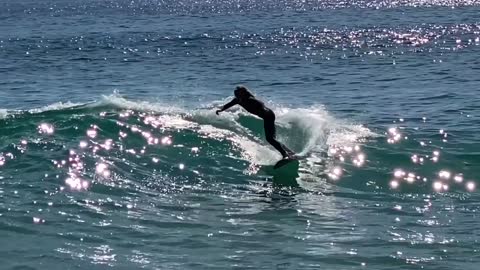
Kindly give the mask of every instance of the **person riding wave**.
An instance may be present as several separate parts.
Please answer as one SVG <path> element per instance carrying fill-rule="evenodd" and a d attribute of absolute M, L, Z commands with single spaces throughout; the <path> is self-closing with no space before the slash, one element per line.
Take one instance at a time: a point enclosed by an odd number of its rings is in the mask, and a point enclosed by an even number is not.
<path fill-rule="evenodd" d="M 226 110 L 236 105 L 240 105 L 241 106 L 250 113 L 256 115 L 264 120 L 264 124 L 265 134 L 267 142 L 271 144 L 282 155 L 283 159 L 293 158 L 293 152 L 287 148 L 287 147 L 276 140 L 275 114 L 270 108 L 266 107 L 264 103 L 256 98 L 245 86 L 237 86 L 234 92 L 235 99 L 226 104 L 216 111 L 217 116 L 221 112 Z"/>

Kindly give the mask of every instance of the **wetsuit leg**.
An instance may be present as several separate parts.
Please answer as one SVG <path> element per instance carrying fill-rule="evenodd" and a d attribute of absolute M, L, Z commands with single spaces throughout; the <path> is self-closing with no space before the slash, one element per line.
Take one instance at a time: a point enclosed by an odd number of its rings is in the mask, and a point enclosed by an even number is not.
<path fill-rule="evenodd" d="M 271 144 L 276 150 L 280 152 L 283 157 L 284 158 L 288 157 L 288 154 L 284 147 L 281 143 L 276 140 L 275 114 L 272 112 L 267 114 L 267 115 L 264 119 L 264 126 L 266 138 L 267 142 Z"/>

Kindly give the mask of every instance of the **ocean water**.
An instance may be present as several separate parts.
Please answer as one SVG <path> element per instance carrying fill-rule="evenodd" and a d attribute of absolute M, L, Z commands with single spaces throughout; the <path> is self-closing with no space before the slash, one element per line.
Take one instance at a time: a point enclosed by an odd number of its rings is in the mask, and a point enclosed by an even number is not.
<path fill-rule="evenodd" d="M 207 1 L 115 0 L 0 0 L 0 269 L 461 269 L 477 269 L 480 262 L 479 197 L 480 172 L 479 117 L 480 69 L 480 2 L 472 0 L 379 0 L 351 1 L 329 0 L 211 0 Z M 230 99 L 237 84 L 245 84 L 277 114 L 278 138 L 302 156 L 298 171 L 291 167 L 279 172 L 271 168 L 280 157 L 264 140 L 262 121 L 236 107 L 216 117 L 214 109 Z"/>

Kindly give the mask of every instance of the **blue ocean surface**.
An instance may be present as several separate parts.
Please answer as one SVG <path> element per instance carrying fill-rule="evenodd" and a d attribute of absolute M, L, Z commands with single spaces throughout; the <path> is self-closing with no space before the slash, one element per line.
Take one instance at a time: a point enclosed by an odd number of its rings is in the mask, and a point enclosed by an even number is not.
<path fill-rule="evenodd" d="M 449 269 L 476 270 L 480 264 L 479 196 L 480 172 L 480 105 L 480 2 L 471 0 L 132 0 L 0 0 L 0 269 Z M 280 171 L 272 168 L 281 156 L 264 140 L 263 121 L 237 106 L 217 116 L 214 110 L 232 98 L 235 85 L 246 85 L 276 113 L 277 138 L 301 156 L 298 166 L 287 166 Z"/>

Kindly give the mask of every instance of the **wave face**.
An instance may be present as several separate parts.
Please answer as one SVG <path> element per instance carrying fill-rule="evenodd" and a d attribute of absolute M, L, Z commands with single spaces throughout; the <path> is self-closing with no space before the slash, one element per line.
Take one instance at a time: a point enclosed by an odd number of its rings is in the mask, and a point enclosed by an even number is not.
<path fill-rule="evenodd" d="M 159 174 L 161 178 L 173 183 L 179 178 L 212 180 L 221 175 L 228 178 L 235 178 L 238 184 L 245 183 L 244 173 L 260 165 L 272 165 L 282 157 L 264 139 L 263 120 L 244 113 L 239 109 L 216 116 L 213 109 L 199 109 L 190 111 L 166 105 L 128 100 L 117 95 L 106 96 L 99 102 L 85 104 L 57 103 L 37 109 L 25 111 L 5 111 L 2 120 L 3 129 L 1 134 L 7 146 L 1 151 L 7 175 L 10 168 L 27 167 L 41 168 L 48 177 L 65 180 L 65 187 L 72 183 L 86 186 L 74 186 L 74 189 L 86 189 L 105 184 L 115 184 L 122 179 L 138 179 L 138 183 L 151 184 L 152 173 Z M 338 145 L 355 147 L 361 139 L 375 135 L 369 130 L 359 125 L 348 124 L 334 118 L 322 107 L 306 109 L 278 108 L 277 113 L 277 137 L 302 157 L 305 169 L 310 169 L 310 177 L 324 177 L 325 165 L 321 170 L 313 171 L 313 164 L 326 164 L 325 158 L 329 148 Z"/>

